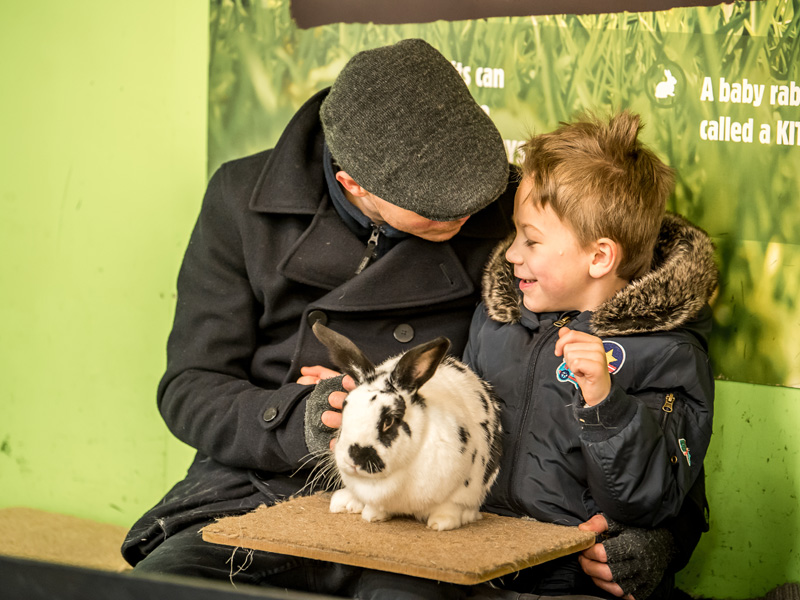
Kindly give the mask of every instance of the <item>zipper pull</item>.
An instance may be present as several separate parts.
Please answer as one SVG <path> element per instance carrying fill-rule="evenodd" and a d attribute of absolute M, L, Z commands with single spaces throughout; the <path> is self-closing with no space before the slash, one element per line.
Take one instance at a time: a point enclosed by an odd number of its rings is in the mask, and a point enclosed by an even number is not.
<path fill-rule="evenodd" d="M 571 321 L 573 317 L 572 316 L 568 314 L 553 323 L 553 326 L 558 328 L 562 327 Z"/>
<path fill-rule="evenodd" d="M 373 225 L 372 227 L 372 231 L 368 240 L 365 252 L 358 267 L 355 272 L 355 275 L 360 274 L 372 261 L 375 257 L 377 251 L 377 247 L 380 234 L 380 227 Z"/>
<path fill-rule="evenodd" d="M 662 411 L 666 413 L 673 413 L 673 406 L 675 401 L 675 397 L 673 393 L 668 393 L 665 398 L 664 404 L 662 406 Z"/>

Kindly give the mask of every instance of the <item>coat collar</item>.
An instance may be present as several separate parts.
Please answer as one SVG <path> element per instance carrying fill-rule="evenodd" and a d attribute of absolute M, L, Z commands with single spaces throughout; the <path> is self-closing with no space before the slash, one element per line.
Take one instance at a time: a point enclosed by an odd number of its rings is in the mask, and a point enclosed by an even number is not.
<path fill-rule="evenodd" d="M 328 87 L 312 96 L 297 112 L 288 124 L 269 156 L 260 174 L 249 202 L 250 209 L 257 212 L 263 212 L 287 214 L 316 214 L 320 199 L 326 191 L 326 185 L 322 164 L 324 137 L 319 116 L 319 107 L 329 91 Z"/>
<path fill-rule="evenodd" d="M 714 246 L 707 234 L 679 215 L 668 213 L 663 219 L 653 258 L 653 268 L 642 277 L 632 282 L 595 310 L 591 318 L 591 329 L 597 335 L 609 336 L 672 330 L 684 325 L 699 315 L 710 300 L 717 287 L 718 270 L 714 260 Z M 490 318 L 496 321 L 510 323 L 519 322 L 521 315 L 521 298 L 511 265 L 503 258 L 513 239 L 511 235 L 493 251 L 484 273 L 482 294 Z"/>

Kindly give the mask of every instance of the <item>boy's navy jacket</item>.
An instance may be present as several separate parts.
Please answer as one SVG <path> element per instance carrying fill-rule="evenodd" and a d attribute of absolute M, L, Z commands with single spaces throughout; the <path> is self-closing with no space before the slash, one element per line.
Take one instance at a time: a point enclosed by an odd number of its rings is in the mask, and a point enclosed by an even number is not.
<path fill-rule="evenodd" d="M 714 383 L 705 341 L 712 321 L 708 301 L 716 288 L 718 273 L 713 257 L 713 246 L 706 234 L 679 216 L 665 216 L 650 273 L 629 284 L 593 312 L 562 314 L 535 314 L 525 309 L 511 266 L 503 259 L 511 238 L 497 248 L 485 271 L 484 301 L 474 315 L 464 361 L 493 385 L 501 403 L 504 432 L 502 468 L 485 506 L 493 512 L 576 526 L 598 512 L 628 525 L 655 527 L 677 515 L 689 490 L 702 474 L 702 467 L 712 431 Z M 595 407 L 587 407 L 562 358 L 553 353 L 564 316 L 572 318 L 565 326 L 603 338 L 613 382 L 610 395 Z"/>

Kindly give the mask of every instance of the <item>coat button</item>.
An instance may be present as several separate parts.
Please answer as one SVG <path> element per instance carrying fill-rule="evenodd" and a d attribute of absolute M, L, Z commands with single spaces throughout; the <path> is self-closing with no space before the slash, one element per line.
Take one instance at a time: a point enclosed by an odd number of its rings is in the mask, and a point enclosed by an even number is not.
<path fill-rule="evenodd" d="M 326 313 L 320 310 L 313 310 L 308 314 L 307 319 L 308 324 L 311 328 L 316 322 L 320 322 L 323 326 L 327 325 L 328 319 Z"/>
<path fill-rule="evenodd" d="M 265 422 L 269 422 L 273 420 L 277 417 L 278 413 L 278 409 L 274 406 L 266 409 L 263 415 L 263 419 Z"/>
<path fill-rule="evenodd" d="M 414 337 L 415 333 L 413 327 L 408 324 L 399 324 L 394 330 L 393 335 L 396 340 L 402 343 L 406 343 L 411 341 Z"/>

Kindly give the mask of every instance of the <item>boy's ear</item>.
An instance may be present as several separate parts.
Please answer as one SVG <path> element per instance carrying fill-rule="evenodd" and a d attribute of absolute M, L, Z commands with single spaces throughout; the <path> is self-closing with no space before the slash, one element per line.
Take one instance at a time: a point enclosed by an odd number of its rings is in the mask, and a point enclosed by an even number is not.
<path fill-rule="evenodd" d="M 591 257 L 591 261 L 589 267 L 589 273 L 591 277 L 598 279 L 603 277 L 610 273 L 614 274 L 621 258 L 621 248 L 615 241 L 609 238 L 601 238 L 593 244 Z"/>
<path fill-rule="evenodd" d="M 368 191 L 359 185 L 347 172 L 340 170 L 335 175 L 336 180 L 344 187 L 346 191 L 358 197 L 364 196 L 368 194 Z"/>

